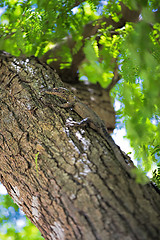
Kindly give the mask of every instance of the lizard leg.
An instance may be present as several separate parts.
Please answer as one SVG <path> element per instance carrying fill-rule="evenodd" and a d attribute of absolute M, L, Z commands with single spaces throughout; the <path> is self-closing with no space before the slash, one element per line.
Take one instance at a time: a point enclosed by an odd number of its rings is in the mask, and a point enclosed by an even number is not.
<path fill-rule="evenodd" d="M 85 126 L 90 123 L 90 118 L 86 118 L 80 121 L 81 122 L 71 121 L 67 122 L 66 125 L 68 127 L 78 127 L 76 126 L 81 127 Z"/>
<path fill-rule="evenodd" d="M 68 102 L 67 103 L 63 103 L 63 104 L 56 103 L 56 105 L 62 108 L 69 108 L 73 107 L 73 104 Z"/>

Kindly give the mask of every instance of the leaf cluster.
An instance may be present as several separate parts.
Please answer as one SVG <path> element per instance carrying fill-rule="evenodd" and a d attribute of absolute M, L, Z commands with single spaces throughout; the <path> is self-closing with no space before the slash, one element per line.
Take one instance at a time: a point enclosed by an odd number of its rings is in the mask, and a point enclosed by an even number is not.
<path fill-rule="evenodd" d="M 8 195 L 1 195 L 0 198 L 0 239 L 2 240 L 6 240 L 10 239 L 19 240 L 23 239 L 28 240 L 34 239 L 37 240 L 43 239 L 40 235 L 40 234 L 37 228 L 23 215 L 21 213 L 17 205 L 13 202 L 12 198 Z M 26 222 L 26 226 L 22 228 L 18 228 L 16 225 L 16 222 L 22 220 Z"/>
<path fill-rule="evenodd" d="M 1 17 L 0 24 L 1 22 L 0 31 L 0 49 L 9 52 L 14 55 L 18 56 L 21 54 L 28 56 L 32 55 L 41 56 L 44 52 L 47 45 L 51 43 L 54 44 L 58 42 L 69 34 L 74 36 L 81 33 L 83 25 L 88 21 L 92 19 L 92 14 L 94 6 L 97 1 L 89 1 L 90 5 L 87 4 L 88 10 L 81 3 L 78 13 L 74 15 L 74 9 L 76 6 L 75 1 L 71 0 L 67 1 L 59 1 L 43 0 L 39 1 L 33 0 L 26 1 L 16 0 L 9 0 L 1 2 L 0 7 L 3 13 Z M 82 2 L 84 1 L 79 1 L 79 4 Z"/>
<path fill-rule="evenodd" d="M 159 143 L 160 131 L 159 133 L 160 126 L 159 122 L 160 110 L 160 104 L 159 100 L 160 92 L 160 84 L 159 80 L 160 74 L 160 66 L 159 64 L 160 60 L 159 56 L 160 52 L 160 47 L 158 43 L 153 36 L 153 32 L 151 27 L 147 23 L 143 21 L 136 25 L 135 29 L 125 38 L 124 43 L 121 49 L 122 57 L 121 55 L 122 63 L 121 70 L 122 76 L 124 80 L 120 86 L 121 96 L 121 101 L 124 107 L 121 110 L 125 118 L 125 123 L 127 131 L 127 137 L 131 140 L 131 144 L 135 151 L 137 160 L 143 160 L 143 164 L 146 171 L 150 171 L 153 161 L 159 161 L 159 157 L 154 154 L 151 154 L 151 150 Z"/>

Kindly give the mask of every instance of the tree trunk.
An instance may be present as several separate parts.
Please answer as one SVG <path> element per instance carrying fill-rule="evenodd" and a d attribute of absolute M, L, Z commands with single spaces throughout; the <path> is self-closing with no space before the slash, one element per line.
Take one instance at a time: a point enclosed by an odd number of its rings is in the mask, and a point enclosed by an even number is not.
<path fill-rule="evenodd" d="M 45 239 L 70 240 L 85 239 L 83 240 L 140 239 L 159 239 L 160 230 L 159 226 L 160 212 L 160 202 L 159 193 L 150 183 L 144 186 L 137 184 L 130 174 L 129 169 L 123 155 L 114 154 L 108 142 L 95 131 L 88 127 L 71 128 L 67 128 L 65 123 L 71 119 L 76 120 L 81 120 L 77 114 L 69 109 L 63 109 L 58 107 L 56 103 L 62 101 L 55 97 L 44 94 L 43 90 L 55 86 L 62 86 L 62 83 L 57 74 L 48 66 L 39 62 L 36 58 L 24 59 L 18 59 L 7 54 L 1 53 L 0 86 L 0 179 L 13 199 L 40 231 Z M 118 151 L 116 144 L 115 146 L 116 151 Z"/>

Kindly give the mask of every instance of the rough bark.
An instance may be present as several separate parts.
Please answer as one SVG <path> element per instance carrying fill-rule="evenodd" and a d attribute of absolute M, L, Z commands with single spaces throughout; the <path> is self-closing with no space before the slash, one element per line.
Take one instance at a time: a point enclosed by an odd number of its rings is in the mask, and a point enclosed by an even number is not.
<path fill-rule="evenodd" d="M 54 85 L 62 87 L 62 83 L 56 73 L 48 66 L 39 62 L 34 58 L 28 59 L 17 59 L 5 54 L 1 54 L 0 66 L 0 179 L 14 200 L 24 212 L 39 229 L 45 239 L 55 239 L 59 240 L 70 239 L 98 240 L 123 239 L 141 239 L 158 239 L 160 232 L 159 226 L 160 212 L 160 201 L 159 194 L 151 184 L 141 185 L 137 184 L 128 171 L 129 167 L 116 158 L 107 141 L 100 136 L 97 132 L 87 127 L 77 129 L 75 128 L 69 129 L 64 125 L 69 118 L 80 121 L 80 117 L 69 109 L 61 109 L 57 107 L 56 102 L 61 100 L 43 94 L 43 88 L 48 88 Z M 37 157 L 38 169 L 36 165 L 36 156 Z"/>

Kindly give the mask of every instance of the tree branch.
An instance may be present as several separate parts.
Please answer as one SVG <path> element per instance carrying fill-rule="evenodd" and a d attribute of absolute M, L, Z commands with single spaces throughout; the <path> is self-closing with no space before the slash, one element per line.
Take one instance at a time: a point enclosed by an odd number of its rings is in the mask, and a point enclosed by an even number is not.
<path fill-rule="evenodd" d="M 95 35 L 98 31 L 98 30 L 102 28 L 102 23 L 105 23 L 105 27 L 111 26 L 113 27 L 112 31 L 113 31 L 124 26 L 126 22 L 137 22 L 139 19 L 139 15 L 141 10 L 135 11 L 136 10 L 131 10 L 127 7 L 121 2 L 120 4 L 121 6 L 121 11 L 118 15 L 122 14 L 122 16 L 119 22 L 115 22 L 112 18 L 111 16 L 107 18 L 103 17 L 97 20 L 91 22 L 85 25 L 83 29 L 82 37 L 82 45 L 78 52 L 74 54 L 73 51 L 74 48 L 76 44 L 76 40 L 71 37 L 73 36 L 69 36 L 64 39 L 63 39 L 61 43 L 57 43 L 54 47 L 44 54 L 41 58 L 41 60 L 45 62 L 49 59 L 51 58 L 55 58 L 57 60 L 51 62 L 50 65 L 52 67 L 56 70 L 61 77 L 63 81 L 69 81 L 67 82 L 75 81 L 77 78 L 77 72 L 80 65 L 83 61 L 85 59 L 85 55 L 83 51 L 84 43 L 85 43 L 85 39 Z M 72 55 L 72 62 L 70 68 L 60 69 L 60 64 L 64 63 L 62 57 L 63 51 L 61 50 L 65 47 L 69 48 Z"/>

